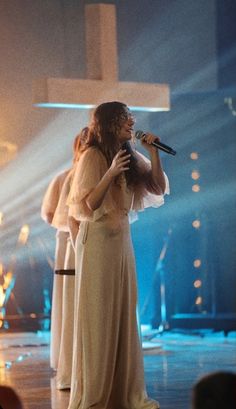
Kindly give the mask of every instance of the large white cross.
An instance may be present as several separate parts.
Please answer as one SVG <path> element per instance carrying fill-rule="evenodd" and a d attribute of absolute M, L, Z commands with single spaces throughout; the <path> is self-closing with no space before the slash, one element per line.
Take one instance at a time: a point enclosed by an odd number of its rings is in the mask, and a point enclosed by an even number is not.
<path fill-rule="evenodd" d="M 170 108 L 170 103 L 169 88 L 168 84 L 164 84 L 132 82 L 122 82 L 118 80 L 118 76 L 116 26 L 116 14 L 115 5 L 109 4 L 91 4 L 85 6 L 86 28 L 86 55 L 87 79 L 45 78 L 38 79 L 34 81 L 33 90 L 33 104 L 38 107 L 79 108 L 91 108 L 103 102 L 114 101 L 121 101 L 127 104 L 132 110 L 149 111 L 168 111 Z"/>

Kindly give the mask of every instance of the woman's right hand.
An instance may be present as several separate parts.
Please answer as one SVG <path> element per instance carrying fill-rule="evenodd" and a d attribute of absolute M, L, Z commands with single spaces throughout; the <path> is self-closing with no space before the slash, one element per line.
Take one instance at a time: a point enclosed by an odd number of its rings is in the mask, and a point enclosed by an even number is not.
<path fill-rule="evenodd" d="M 108 189 L 114 178 L 123 172 L 129 169 L 129 164 L 131 155 L 126 153 L 126 150 L 120 149 L 113 159 L 111 166 L 109 168 L 95 188 L 89 194 L 86 199 L 86 203 L 88 207 L 91 211 L 98 209 L 101 205 L 104 199 L 106 193 Z"/>
<path fill-rule="evenodd" d="M 118 151 L 118 152 L 113 159 L 112 163 L 108 171 L 111 177 L 115 177 L 117 176 L 124 171 L 129 170 L 130 157 L 131 155 L 130 154 L 126 154 L 126 150 L 122 149 Z"/>

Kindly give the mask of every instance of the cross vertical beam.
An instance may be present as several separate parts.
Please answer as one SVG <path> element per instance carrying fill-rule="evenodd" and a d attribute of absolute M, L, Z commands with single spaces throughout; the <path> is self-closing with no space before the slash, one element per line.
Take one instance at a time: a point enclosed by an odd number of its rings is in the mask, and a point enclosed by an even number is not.
<path fill-rule="evenodd" d="M 156 84 L 118 81 L 118 74 L 117 42 L 116 37 L 116 20 L 115 5 L 109 4 L 91 4 L 85 6 L 86 24 L 86 37 L 87 79 L 45 78 L 38 79 L 34 81 L 33 90 L 33 105 L 40 107 L 67 108 L 91 108 L 105 101 L 119 100 L 125 102 L 132 110 L 147 111 L 168 111 L 170 108 L 170 96 L 168 84 Z"/>
<path fill-rule="evenodd" d="M 86 52 L 87 74 L 87 79 L 111 81 L 118 81 L 118 62 L 117 53 L 116 22 L 116 12 L 115 7 L 111 4 L 91 4 L 86 6 L 85 10 L 86 24 Z"/>

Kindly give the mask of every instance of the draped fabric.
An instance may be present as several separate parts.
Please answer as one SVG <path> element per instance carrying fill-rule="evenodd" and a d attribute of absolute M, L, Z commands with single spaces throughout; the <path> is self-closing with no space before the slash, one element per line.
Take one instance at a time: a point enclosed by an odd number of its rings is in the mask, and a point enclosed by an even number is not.
<path fill-rule="evenodd" d="M 57 369 L 59 360 L 59 356 L 61 344 L 62 324 L 63 303 L 65 302 L 63 295 L 63 286 L 64 276 L 60 274 L 65 272 L 65 261 L 67 245 L 67 240 L 69 236 L 68 227 L 66 226 L 68 214 L 68 208 L 66 205 L 66 201 L 69 189 L 69 185 L 71 170 L 65 170 L 53 178 L 47 189 L 42 202 L 41 211 L 41 215 L 42 219 L 50 224 L 57 229 L 56 238 L 54 270 L 56 274 L 54 274 L 53 283 L 51 318 L 51 332 L 50 355 L 50 364 L 53 369 Z M 71 302 L 69 298 L 67 302 Z"/>
<path fill-rule="evenodd" d="M 124 174 L 109 187 L 101 207 L 93 212 L 87 207 L 85 198 L 99 182 L 107 170 L 107 163 L 102 153 L 95 148 L 90 148 L 81 155 L 76 168 L 68 201 L 70 215 L 81 221 L 80 227 L 75 246 L 76 268 L 75 285 L 75 310 L 72 377 L 69 409 L 155 409 L 159 407 L 159 403 L 147 397 L 145 386 L 142 353 L 137 327 L 136 312 L 137 296 L 135 262 L 130 234 L 128 214 L 130 210 L 141 210 L 147 206 L 149 193 L 152 198 L 151 203 L 157 206 L 163 204 L 163 197 L 157 195 L 154 202 L 153 190 L 149 183 L 150 164 L 137 154 L 138 164 L 147 170 L 147 182 L 136 190 L 127 187 Z"/>
<path fill-rule="evenodd" d="M 56 274 L 54 278 L 53 298 L 52 315 L 51 348 L 51 356 L 57 358 L 57 388 L 64 389 L 70 386 L 71 379 L 72 357 L 73 331 L 74 303 L 74 278 L 73 274 L 75 269 L 75 257 L 69 233 L 68 220 L 68 207 L 66 203 L 71 184 L 71 180 L 73 173 L 73 168 L 66 172 L 63 184 L 60 187 L 60 193 L 57 205 L 54 214 L 52 222 L 52 226 L 58 229 L 59 235 L 64 237 L 63 248 L 57 249 L 55 263 L 55 272 L 60 273 L 61 277 Z M 60 260 L 60 270 L 58 266 Z"/>
<path fill-rule="evenodd" d="M 84 199 L 94 189 L 106 172 L 108 168 L 106 160 L 102 153 L 97 149 L 92 147 L 85 151 L 77 164 L 74 175 L 71 188 L 67 202 L 69 206 L 69 214 L 79 221 L 86 220 L 95 221 L 104 216 L 109 214 L 109 218 L 117 218 L 120 212 L 124 211 L 126 212 L 143 210 L 148 207 L 158 207 L 164 204 L 164 199 L 163 195 L 159 195 L 153 194 L 153 188 L 150 183 L 151 162 L 146 157 L 138 152 L 135 153 L 141 173 L 146 173 L 146 180 L 144 179 L 143 183 L 139 184 L 132 191 L 127 187 L 124 174 L 120 176 L 118 182 L 114 181 L 111 186 L 106 195 L 101 206 L 93 212 L 88 207 Z M 169 180 L 165 174 L 166 186 L 165 194 L 169 194 Z"/>
<path fill-rule="evenodd" d="M 65 389 L 70 388 L 71 381 L 72 363 L 73 339 L 74 317 L 74 298 L 75 276 L 66 274 L 63 276 L 62 299 L 62 318 L 61 329 L 60 346 L 58 363 L 57 372 L 57 380 L 56 384 L 58 389 Z M 75 259 L 74 250 L 71 241 L 70 237 L 68 235 L 66 252 L 65 259 L 64 270 L 72 272 L 75 268 Z"/>
<path fill-rule="evenodd" d="M 50 354 L 50 365 L 53 369 L 57 369 L 59 356 L 61 336 L 62 320 L 62 310 L 63 288 L 63 276 L 58 274 L 54 274 L 53 283 L 52 303 L 51 316 L 51 331 Z M 66 252 L 67 240 L 69 233 L 61 231 L 57 231 L 56 236 L 55 261 L 55 272 L 60 271 L 64 269 L 65 256 Z"/>

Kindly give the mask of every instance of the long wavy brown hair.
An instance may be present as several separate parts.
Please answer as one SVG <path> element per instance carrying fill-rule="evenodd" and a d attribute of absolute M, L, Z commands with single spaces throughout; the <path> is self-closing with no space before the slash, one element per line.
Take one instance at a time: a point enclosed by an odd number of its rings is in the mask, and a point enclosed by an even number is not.
<path fill-rule="evenodd" d="M 86 142 L 82 147 L 82 151 L 86 150 L 88 147 L 95 146 L 102 152 L 106 159 L 109 167 L 110 166 L 114 157 L 120 148 L 118 137 L 121 127 L 131 114 L 128 108 L 124 103 L 113 101 L 114 102 L 101 103 L 95 110 L 89 128 Z M 134 152 L 129 142 L 123 143 L 122 149 L 125 149 L 130 155 L 130 166 L 129 170 L 125 172 L 126 181 L 128 186 L 139 184 L 143 176 L 140 171 Z"/>
<path fill-rule="evenodd" d="M 77 162 L 78 161 L 81 154 L 83 145 L 86 143 L 87 138 L 89 129 L 88 127 L 84 127 L 76 137 L 75 137 L 73 145 L 73 163 Z"/>

